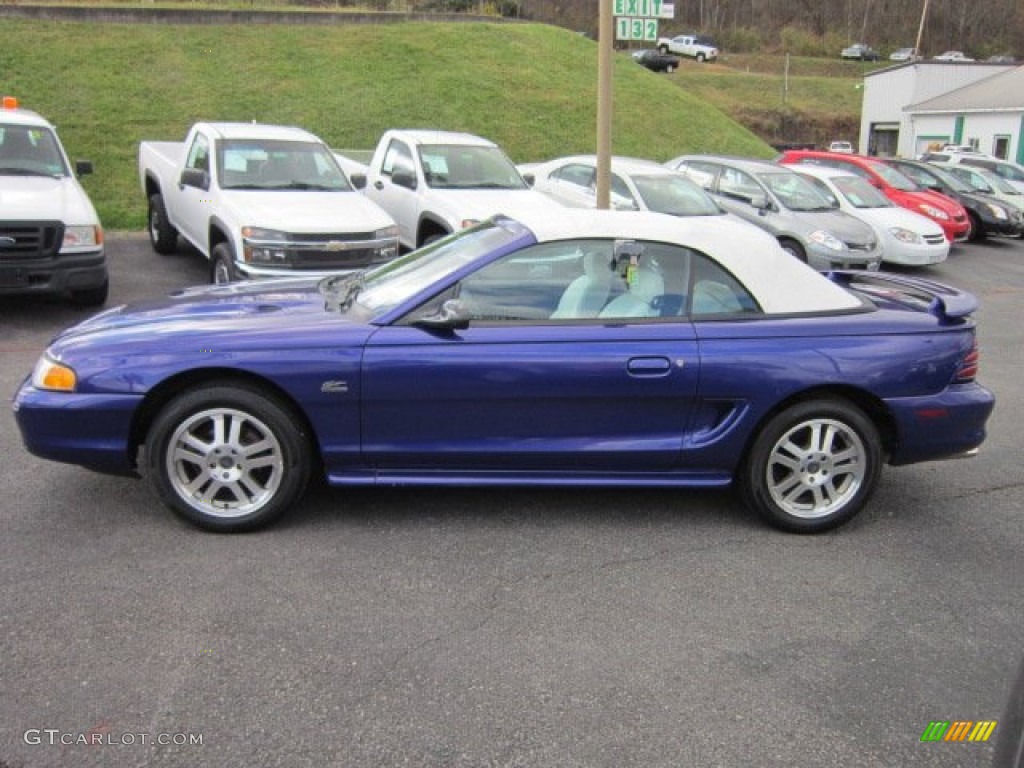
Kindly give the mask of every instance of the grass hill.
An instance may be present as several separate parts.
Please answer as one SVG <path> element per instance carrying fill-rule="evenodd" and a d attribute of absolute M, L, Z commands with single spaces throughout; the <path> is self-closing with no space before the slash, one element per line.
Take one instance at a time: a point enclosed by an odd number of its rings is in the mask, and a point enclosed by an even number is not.
<path fill-rule="evenodd" d="M 189 126 L 197 120 L 240 120 L 299 125 L 312 131 L 336 148 L 372 148 L 383 131 L 393 127 L 440 128 L 478 133 L 499 143 L 517 163 L 595 150 L 597 44 L 565 29 L 535 24 L 463 23 L 409 23 L 337 26 L 97 24 L 6 19 L 0 55 L 0 94 L 12 94 L 56 124 L 71 157 L 93 159 L 97 172 L 84 182 L 107 229 L 144 227 L 145 208 L 136 172 L 137 145 L 140 140 L 182 140 Z M 774 152 L 752 133 L 669 77 L 648 72 L 623 55 L 616 55 L 614 71 L 613 153 L 662 160 L 683 152 L 704 151 L 770 157 Z"/>

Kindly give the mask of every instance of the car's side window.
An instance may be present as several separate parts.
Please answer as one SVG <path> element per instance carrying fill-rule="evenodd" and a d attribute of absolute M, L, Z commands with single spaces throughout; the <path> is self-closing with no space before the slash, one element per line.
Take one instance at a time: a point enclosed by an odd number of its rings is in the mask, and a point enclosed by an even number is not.
<path fill-rule="evenodd" d="M 840 201 L 824 181 L 815 177 L 803 174 L 803 178 L 807 180 L 829 203 L 834 208 L 840 208 Z"/>
<path fill-rule="evenodd" d="M 677 168 L 702 187 L 707 190 L 711 190 L 718 169 L 715 165 L 699 161 L 688 161 Z"/>
<path fill-rule="evenodd" d="M 207 138 L 202 133 L 197 133 L 189 151 L 186 161 L 185 167 L 189 169 L 195 169 L 209 172 L 210 167 L 209 160 L 209 147 Z"/>
<path fill-rule="evenodd" d="M 755 299 L 735 278 L 720 265 L 703 254 L 693 252 L 691 261 L 688 312 L 694 320 L 711 319 L 716 317 L 760 314 L 760 309 Z"/>
<path fill-rule="evenodd" d="M 381 168 L 381 173 L 386 176 L 391 176 L 396 169 L 403 169 L 411 171 L 414 167 L 412 154 L 408 147 L 403 142 L 393 139 L 387 148 Z"/>
<path fill-rule="evenodd" d="M 579 164 L 570 164 L 556 170 L 551 174 L 553 178 L 559 181 L 577 186 L 583 189 L 587 189 L 591 187 L 594 176 L 594 168 L 590 166 Z"/>
<path fill-rule="evenodd" d="M 763 193 L 756 181 L 748 174 L 733 168 L 725 167 L 722 171 L 719 181 L 719 189 L 720 193 L 729 197 L 749 203 L 758 195 Z"/>

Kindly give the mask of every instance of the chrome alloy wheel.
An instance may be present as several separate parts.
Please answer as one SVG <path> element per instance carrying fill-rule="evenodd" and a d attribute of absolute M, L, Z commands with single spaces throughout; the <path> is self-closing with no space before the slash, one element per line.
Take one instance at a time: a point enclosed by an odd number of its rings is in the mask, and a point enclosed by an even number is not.
<path fill-rule="evenodd" d="M 212 408 L 197 412 L 181 423 L 172 433 L 166 455 L 166 470 L 172 489 L 188 505 L 204 515 L 220 518 L 234 518 L 252 514 L 273 499 L 282 481 L 284 467 L 282 447 L 271 429 L 262 421 L 245 412 L 229 408 Z"/>
<path fill-rule="evenodd" d="M 812 418 L 797 424 L 784 433 L 771 448 L 766 468 L 766 485 L 772 499 L 782 510 L 795 517 L 810 519 L 824 517 L 836 512 L 854 499 L 866 477 L 868 462 L 867 451 L 859 435 L 849 425 L 837 420 L 822 418 Z"/>

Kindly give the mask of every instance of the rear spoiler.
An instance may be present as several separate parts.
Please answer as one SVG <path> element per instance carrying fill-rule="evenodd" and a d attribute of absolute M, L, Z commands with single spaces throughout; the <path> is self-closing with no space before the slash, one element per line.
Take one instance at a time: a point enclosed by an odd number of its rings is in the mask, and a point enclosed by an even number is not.
<path fill-rule="evenodd" d="M 899 294 L 891 298 L 899 300 L 925 304 L 930 312 L 945 320 L 961 319 L 969 316 L 979 308 L 979 300 L 972 294 L 942 283 L 922 278 L 889 273 L 876 273 L 857 270 L 834 270 L 825 274 L 829 279 L 843 287 L 855 289 L 860 287 L 870 291 L 872 287 L 877 287 L 889 294 Z"/>

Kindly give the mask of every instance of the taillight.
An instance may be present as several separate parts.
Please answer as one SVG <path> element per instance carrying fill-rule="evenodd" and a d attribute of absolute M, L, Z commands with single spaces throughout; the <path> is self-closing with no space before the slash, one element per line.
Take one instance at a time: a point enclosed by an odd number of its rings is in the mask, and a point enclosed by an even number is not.
<path fill-rule="evenodd" d="M 980 355 L 976 338 L 974 338 L 971 349 L 964 355 L 959 364 L 953 380 L 954 383 L 969 383 L 974 381 L 977 375 L 980 361 Z"/>

